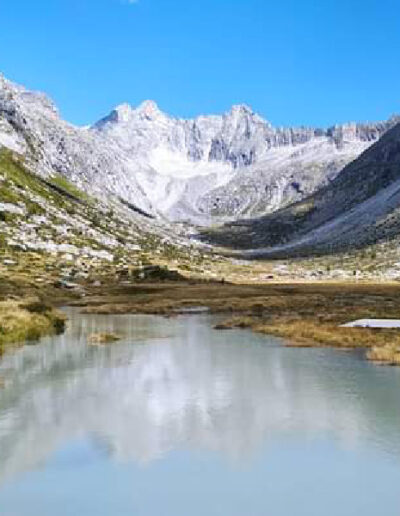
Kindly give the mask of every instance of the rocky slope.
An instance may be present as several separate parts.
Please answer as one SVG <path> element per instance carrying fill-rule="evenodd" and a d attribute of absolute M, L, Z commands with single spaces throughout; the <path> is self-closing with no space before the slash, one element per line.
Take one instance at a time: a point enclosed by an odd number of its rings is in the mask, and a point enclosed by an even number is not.
<path fill-rule="evenodd" d="M 301 201 L 274 213 L 257 219 L 239 221 L 226 225 L 219 229 L 204 234 L 204 238 L 218 244 L 245 250 L 247 256 L 260 257 L 304 256 L 320 253 L 332 253 L 347 249 L 367 246 L 397 238 L 400 231 L 400 123 L 392 128 L 358 158 L 347 166 L 329 185 Z"/>
<path fill-rule="evenodd" d="M 115 201 L 106 201 L 90 196 L 59 175 L 45 178 L 31 172 L 22 157 L 14 152 L 2 149 L 0 153 L 0 299 L 7 290 L 16 294 L 17 287 L 7 288 L 8 280 L 15 280 L 18 275 L 34 286 L 48 282 L 49 271 L 54 270 L 57 276 L 51 279 L 52 284 L 58 278 L 60 284 L 66 288 L 73 288 L 75 279 L 88 277 L 96 271 L 106 274 L 126 273 L 130 270 L 138 270 L 151 263 L 172 265 L 176 269 L 190 263 L 194 269 L 196 263 L 202 263 L 207 259 L 201 246 L 189 240 L 179 229 L 161 221 L 157 221 L 141 215 L 129 207 Z"/>
<path fill-rule="evenodd" d="M 62 120 L 52 102 L 41 93 L 30 92 L 0 76 L 0 145 L 17 152 L 26 158 L 29 168 L 43 177 L 59 174 L 76 184 L 79 188 L 101 197 L 111 194 L 117 195 L 123 191 L 126 198 L 133 201 L 144 210 L 151 210 L 151 206 L 132 173 L 128 162 L 120 155 L 117 147 L 97 133 L 84 128 L 75 127 Z"/>
<path fill-rule="evenodd" d="M 294 201 L 299 200 L 334 179 L 340 170 L 367 148 L 395 123 L 395 118 L 383 123 L 371 124 L 351 124 L 333 127 L 327 130 L 308 128 L 276 128 L 256 114 L 248 106 L 235 106 L 227 113 L 221 116 L 202 116 L 192 120 L 173 119 L 161 112 L 153 102 L 147 101 L 134 110 L 128 105 L 120 105 L 107 117 L 96 124 L 92 130 L 105 136 L 119 146 L 121 155 L 136 156 L 136 163 L 133 173 L 154 207 L 172 220 L 185 220 L 205 224 L 220 220 L 271 212 Z"/>
<path fill-rule="evenodd" d="M 308 128 L 275 128 L 246 106 L 235 106 L 223 116 L 200 116 L 193 120 L 184 120 L 172 118 L 161 112 L 153 102 L 147 101 L 135 109 L 124 103 L 92 127 L 78 128 L 62 120 L 54 106 L 44 95 L 30 92 L 0 76 L 0 145 L 13 150 L 26 157 L 30 168 L 43 177 L 59 174 L 71 181 L 81 189 L 103 199 L 122 199 L 142 212 L 157 217 L 202 224 L 269 213 L 301 199 L 332 181 L 344 166 L 350 162 L 376 141 L 395 123 L 395 119 L 375 124 L 351 124 L 333 127 L 327 130 Z"/>
<path fill-rule="evenodd" d="M 400 149 L 400 118 L 392 117 L 388 122 L 336 126 L 326 130 L 311 128 L 276 128 L 245 106 L 235 106 L 222 116 L 200 116 L 193 120 L 174 119 L 160 111 L 155 102 L 147 101 L 135 109 L 124 103 L 91 127 L 75 127 L 61 119 L 55 107 L 43 94 L 30 92 L 0 76 L 0 241 L 3 246 L 29 251 L 44 251 L 111 260 L 130 253 L 137 258 L 143 250 L 173 256 L 180 247 L 188 257 L 200 254 L 188 240 L 185 226 L 175 223 L 182 221 L 203 225 L 233 221 L 219 228 L 203 232 L 202 239 L 208 242 L 244 250 L 246 256 L 304 256 L 366 246 L 394 238 L 398 232 Z"/>

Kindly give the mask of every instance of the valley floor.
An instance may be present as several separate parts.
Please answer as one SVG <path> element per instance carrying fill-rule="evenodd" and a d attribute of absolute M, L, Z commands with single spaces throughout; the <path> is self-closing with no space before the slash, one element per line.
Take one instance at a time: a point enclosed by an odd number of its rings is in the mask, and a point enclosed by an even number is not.
<path fill-rule="evenodd" d="M 250 328 L 254 331 L 279 336 L 290 346 L 330 346 L 365 349 L 369 358 L 392 364 L 400 364 L 400 333 L 394 329 L 375 329 L 343 328 L 339 326 L 354 319 L 373 318 L 400 318 L 400 284 L 395 281 L 375 281 L 359 280 L 349 269 L 348 276 L 338 280 L 328 275 L 326 266 L 315 262 L 291 263 L 234 262 L 223 259 L 205 261 L 195 267 L 182 263 L 175 267 L 177 271 L 171 273 L 167 267 L 170 263 L 162 260 L 153 268 L 141 268 L 104 263 L 84 273 L 70 265 L 70 275 L 65 279 L 65 266 L 61 277 L 59 259 L 35 253 L 19 253 L 2 259 L 0 266 L 0 350 L 12 341 L 22 340 L 58 330 L 58 319 L 47 305 L 76 305 L 86 312 L 103 314 L 148 313 L 172 317 L 180 313 L 198 309 L 226 315 L 226 319 L 217 329 Z M 26 306 L 34 307 L 31 312 L 27 311 Z M 296 277 L 296 270 L 304 271 Z"/>
<path fill-rule="evenodd" d="M 173 283 L 130 284 L 111 286 L 105 291 L 100 289 L 74 304 L 80 306 L 84 312 L 104 314 L 139 313 L 160 314 L 170 317 L 196 310 L 208 310 L 213 313 L 226 314 L 226 321 L 218 325 L 216 329 L 249 328 L 257 332 L 279 336 L 285 339 L 286 345 L 306 347 L 315 346 L 332 346 L 348 349 L 359 348 L 367 350 L 368 358 L 392 364 L 400 364 L 400 333 L 396 329 L 342 328 L 341 324 L 360 318 L 397 318 L 400 314 L 400 285 L 392 283 L 381 284 L 361 283 L 280 283 L 257 285 L 217 283 L 179 282 Z"/>

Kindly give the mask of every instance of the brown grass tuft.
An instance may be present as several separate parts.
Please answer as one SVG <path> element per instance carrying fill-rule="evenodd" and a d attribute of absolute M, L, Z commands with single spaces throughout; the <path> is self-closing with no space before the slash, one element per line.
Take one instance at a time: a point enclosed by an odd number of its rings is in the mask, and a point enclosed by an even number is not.
<path fill-rule="evenodd" d="M 66 318 L 64 314 L 50 307 L 46 307 L 36 300 L 25 300 L 21 301 L 11 300 L 0 302 L 0 346 L 4 348 L 5 345 L 37 340 L 44 335 L 61 333 L 65 327 Z"/>
<path fill-rule="evenodd" d="M 391 365 L 400 365 L 400 343 L 397 341 L 381 346 L 373 346 L 371 350 L 368 351 L 367 356 L 368 359 L 377 362 L 384 364 Z"/>
<path fill-rule="evenodd" d="M 157 284 L 142 286 L 132 285 L 127 287 L 117 286 L 108 288 L 106 295 L 87 296 L 81 303 L 84 307 L 84 311 L 96 313 L 149 313 L 166 315 L 173 314 L 178 310 L 189 306 L 207 306 L 212 313 L 225 313 L 229 315 L 227 320 L 217 325 L 216 329 L 243 328 L 250 328 L 254 331 L 278 336 L 284 338 L 288 346 L 334 346 L 342 348 L 364 348 L 368 349 L 376 347 L 380 350 L 389 345 L 400 345 L 400 331 L 393 329 L 345 328 L 339 326 L 354 319 L 375 318 L 400 318 L 400 284 L 391 284 L 307 283 L 255 285 L 229 284 L 175 284 L 167 285 Z"/>
<path fill-rule="evenodd" d="M 113 343 L 120 340 L 121 338 L 120 336 L 113 333 L 104 332 L 102 333 L 97 333 L 91 334 L 88 338 L 88 343 L 91 345 L 95 345 L 108 344 Z"/>

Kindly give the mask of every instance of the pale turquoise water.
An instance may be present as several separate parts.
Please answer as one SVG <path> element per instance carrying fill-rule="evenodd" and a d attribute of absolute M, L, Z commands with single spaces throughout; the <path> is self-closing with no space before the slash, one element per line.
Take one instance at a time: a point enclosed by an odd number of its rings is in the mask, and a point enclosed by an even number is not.
<path fill-rule="evenodd" d="M 0 516 L 400 516 L 400 369 L 380 367 L 364 361 L 360 354 L 328 350 L 283 348 L 278 340 L 244 331 L 220 332 L 212 329 L 213 317 L 206 315 L 190 315 L 169 319 L 150 316 L 83 316 L 71 311 L 71 322 L 66 334 L 20 350 L 0 361 L 0 378 L 5 379 L 5 388 L 0 389 Z M 86 345 L 86 334 L 107 329 L 124 334 L 125 340 L 107 347 L 91 347 Z"/>

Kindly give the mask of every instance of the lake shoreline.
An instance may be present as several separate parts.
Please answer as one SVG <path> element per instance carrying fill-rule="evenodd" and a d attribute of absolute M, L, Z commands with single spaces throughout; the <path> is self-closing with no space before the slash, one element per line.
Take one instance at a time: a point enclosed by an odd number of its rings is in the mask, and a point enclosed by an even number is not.
<path fill-rule="evenodd" d="M 395 329 L 349 328 L 340 325 L 359 318 L 397 318 L 400 313 L 400 285 L 392 283 L 321 283 L 313 282 L 291 283 L 273 283 L 257 285 L 217 283 L 198 283 L 189 281 L 172 283 L 141 283 L 110 286 L 106 293 L 100 289 L 83 299 L 70 303 L 88 314 L 127 314 L 132 313 L 153 314 L 173 317 L 181 313 L 190 313 L 194 306 L 197 310 L 207 310 L 211 313 L 226 315 L 226 320 L 217 325 L 217 329 L 244 328 L 260 333 L 281 337 L 286 340 L 288 347 L 334 347 L 344 349 L 366 349 L 366 358 L 385 364 L 400 365 L 400 332 Z"/>
<path fill-rule="evenodd" d="M 246 328 L 255 332 L 284 338 L 287 347 L 333 347 L 345 349 L 366 349 L 366 358 L 385 364 L 400 365 L 400 332 L 394 329 L 345 328 L 340 325 L 358 318 L 397 318 L 400 313 L 400 285 L 396 283 L 317 282 L 242 284 L 213 281 L 199 281 L 193 280 L 142 282 L 107 280 L 100 283 L 82 283 L 78 286 L 85 294 L 79 294 L 74 290 L 58 289 L 58 295 L 52 295 L 52 306 L 74 306 L 88 314 L 151 314 L 174 317 L 182 313 L 194 313 L 199 310 L 226 316 L 226 320 L 217 325 L 216 329 L 225 330 L 236 328 Z M 37 338 L 56 331 L 52 321 L 57 312 L 49 308 L 43 315 L 48 318 L 46 325 L 41 318 L 36 334 Z M 23 330 L 3 335 L 2 349 L 14 342 L 23 342 L 27 338 Z M 39 290 L 36 302 L 40 303 L 47 293 Z M 23 298 L 12 302 L 19 306 L 27 301 Z"/>

